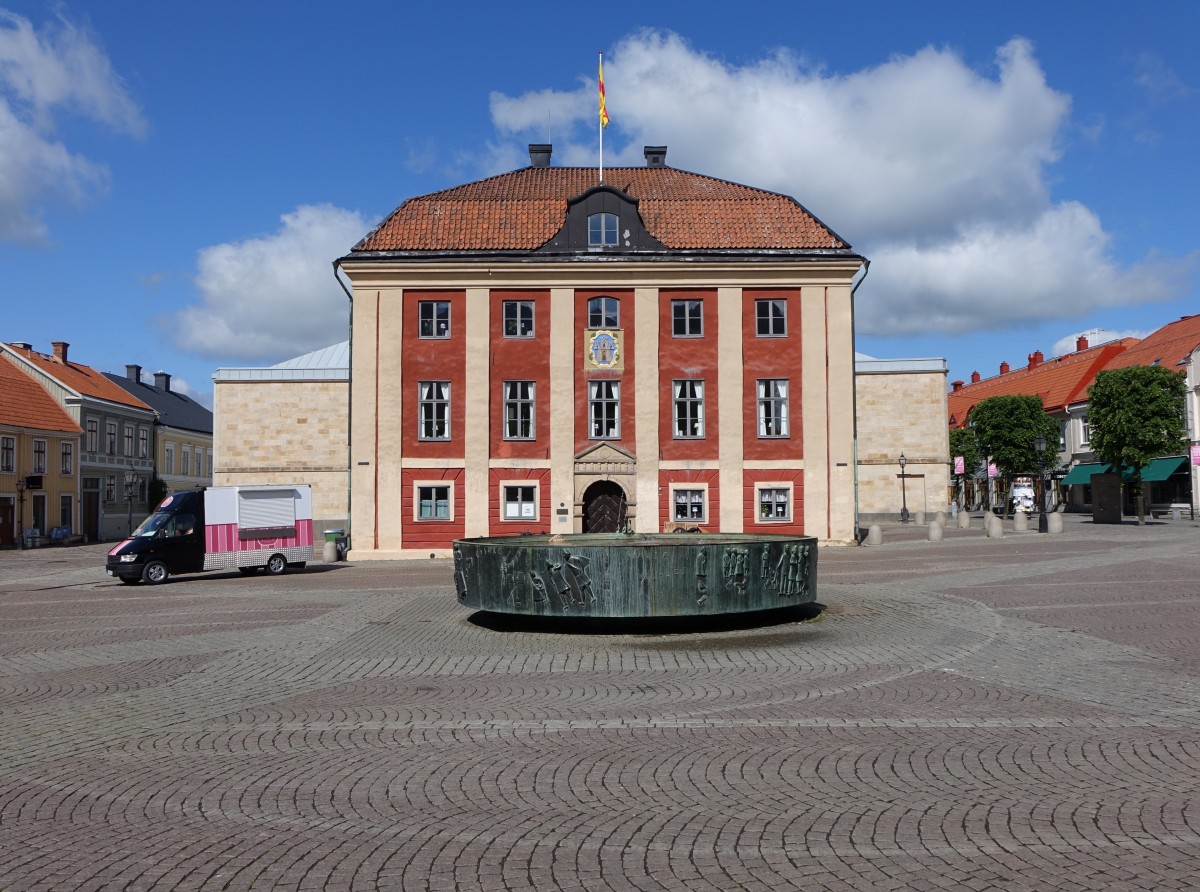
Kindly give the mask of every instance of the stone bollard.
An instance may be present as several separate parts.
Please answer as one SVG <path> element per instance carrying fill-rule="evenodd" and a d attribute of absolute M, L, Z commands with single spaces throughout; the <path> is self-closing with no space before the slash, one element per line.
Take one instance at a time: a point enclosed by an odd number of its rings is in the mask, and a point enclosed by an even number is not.
<path fill-rule="evenodd" d="M 965 511 L 958 513 L 957 524 L 958 529 L 969 529 L 971 526 L 971 518 L 969 513 Z"/>
<path fill-rule="evenodd" d="M 935 516 L 934 521 L 935 522 L 944 528 L 946 524 L 946 515 L 944 511 L 938 511 Z"/>
<path fill-rule="evenodd" d="M 985 523 L 985 535 L 990 538 L 1003 538 L 1003 526 L 999 517 L 994 514 L 989 513 L 986 518 Z"/>
<path fill-rule="evenodd" d="M 330 563 L 338 561 L 338 555 L 336 543 L 332 541 L 325 541 L 322 554 L 323 561 Z"/>
<path fill-rule="evenodd" d="M 922 510 L 915 512 L 914 518 L 916 526 L 924 526 L 926 522 L 926 512 Z"/>
<path fill-rule="evenodd" d="M 1015 532 L 1023 532 L 1028 531 L 1029 525 L 1029 518 L 1027 513 L 1023 511 L 1015 511 L 1013 518 L 1013 528 Z"/>
<path fill-rule="evenodd" d="M 1171 516 L 1172 521 L 1182 521 L 1182 511 L 1179 509 L 1173 509 Z"/>
<path fill-rule="evenodd" d="M 1053 512 L 1048 515 L 1047 520 L 1047 530 L 1048 534 L 1063 533 L 1063 517 L 1061 513 Z"/>
<path fill-rule="evenodd" d="M 874 524 L 869 527 L 865 542 L 866 545 L 879 545 L 883 543 L 883 533 L 879 524 Z"/>
<path fill-rule="evenodd" d="M 943 539 L 943 526 L 936 520 L 935 520 L 929 524 L 928 531 L 928 541 L 933 542 L 941 542 Z"/>

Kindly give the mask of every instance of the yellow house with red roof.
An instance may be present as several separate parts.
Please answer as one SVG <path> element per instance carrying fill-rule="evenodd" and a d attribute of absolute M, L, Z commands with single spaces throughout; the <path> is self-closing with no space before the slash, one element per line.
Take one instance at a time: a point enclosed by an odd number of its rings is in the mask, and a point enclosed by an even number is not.
<path fill-rule="evenodd" d="M 82 432 L 74 473 L 78 480 L 78 508 L 73 530 L 90 541 L 109 540 L 125 537 L 147 512 L 148 485 L 154 469 L 152 446 L 155 410 L 112 382 L 97 370 L 69 359 L 69 343 L 55 341 L 49 354 L 38 352 L 29 343 L 0 343 L 1 360 L 40 386 Z"/>

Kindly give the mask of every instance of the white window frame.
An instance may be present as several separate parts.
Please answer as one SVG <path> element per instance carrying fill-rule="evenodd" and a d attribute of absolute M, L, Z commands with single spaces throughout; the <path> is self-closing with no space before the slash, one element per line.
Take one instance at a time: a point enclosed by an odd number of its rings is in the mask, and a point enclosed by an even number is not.
<path fill-rule="evenodd" d="M 413 521 L 420 523 L 442 523 L 454 521 L 454 482 L 445 480 L 423 480 L 413 482 Z M 445 503 L 446 507 L 446 513 L 443 517 L 436 514 L 438 502 L 443 501 L 435 497 L 437 489 L 445 489 L 446 493 Z M 434 514 L 423 516 L 421 512 L 422 501 L 429 501 L 433 507 Z M 430 496 L 429 500 L 423 500 L 422 490 L 430 490 Z"/>
<path fill-rule="evenodd" d="M 191 476 L 192 466 L 191 457 L 191 447 L 187 444 L 181 445 L 180 464 L 180 474 L 183 476 Z"/>
<path fill-rule="evenodd" d="M 588 246 L 592 248 L 615 247 L 619 244 L 620 222 L 618 215 L 605 212 L 588 215 Z"/>
<path fill-rule="evenodd" d="M 672 381 L 672 407 L 673 439 L 703 439 L 705 435 L 705 383 L 703 379 L 678 379 Z"/>
<path fill-rule="evenodd" d="M 69 440 L 65 440 L 60 443 L 60 474 L 66 476 L 72 476 L 74 473 L 74 459 L 73 442 Z"/>
<path fill-rule="evenodd" d="M 0 472 L 9 473 L 14 473 L 16 464 L 16 441 L 15 437 L 4 436 L 0 438 Z"/>
<path fill-rule="evenodd" d="M 89 417 L 85 420 L 86 434 L 86 451 L 90 453 L 96 453 L 99 449 L 99 423 L 97 419 Z"/>
<path fill-rule="evenodd" d="M 1080 417 L 1080 444 L 1081 446 L 1090 444 L 1090 423 L 1087 416 Z"/>
<path fill-rule="evenodd" d="M 755 508 L 755 523 L 770 524 L 792 523 L 794 515 L 794 485 L 788 482 L 778 481 L 755 482 L 754 490 Z M 786 516 L 780 517 L 773 514 L 767 517 L 762 516 L 763 493 L 782 494 L 786 505 Z M 776 507 L 779 503 L 772 498 L 771 505 Z"/>
<path fill-rule="evenodd" d="M 708 521 L 709 494 L 707 483 L 687 482 L 678 482 L 669 485 L 669 514 L 671 523 L 681 525 L 706 525 Z M 700 517 L 692 516 L 692 511 L 696 505 L 700 506 Z M 681 517 L 679 512 L 681 507 L 686 509 L 685 516 Z M 681 502 L 681 495 L 686 501 Z"/>
<path fill-rule="evenodd" d="M 48 445 L 46 440 L 38 438 L 32 441 L 33 458 L 32 459 L 32 474 L 47 474 L 48 462 L 47 453 Z"/>
<path fill-rule="evenodd" d="M 671 330 L 673 338 L 697 338 L 702 337 L 704 332 L 703 317 L 704 301 L 698 298 L 671 299 Z"/>
<path fill-rule="evenodd" d="M 536 439 L 536 382 L 525 380 L 506 380 L 502 382 L 503 439 L 513 441 L 531 441 Z M 523 386 L 527 386 L 526 396 L 520 393 Z M 522 427 L 527 423 L 527 433 L 521 433 Z"/>
<path fill-rule="evenodd" d="M 503 338 L 533 338 L 535 334 L 535 304 L 533 300 L 515 299 L 503 301 L 502 308 Z"/>
<path fill-rule="evenodd" d="M 144 459 L 149 457 L 149 430 L 144 426 L 140 426 L 138 430 L 138 457 Z"/>
<path fill-rule="evenodd" d="M 106 433 L 105 454 L 112 455 L 117 455 L 117 424 L 114 422 L 106 422 Z"/>
<path fill-rule="evenodd" d="M 540 481 L 528 479 L 522 480 L 505 480 L 500 482 L 499 487 L 502 521 L 531 523 L 540 521 Z M 532 495 L 526 500 L 524 491 L 528 491 Z M 513 490 L 519 491 L 514 495 Z"/>
<path fill-rule="evenodd" d="M 783 298 L 760 298 L 755 300 L 755 329 L 757 337 L 787 337 L 787 301 Z M 776 309 L 782 312 L 776 313 Z"/>
<path fill-rule="evenodd" d="M 620 327 L 620 299 L 606 295 L 600 295 L 588 299 L 587 308 L 588 328 L 593 330 L 602 329 L 616 329 Z M 611 323 L 607 320 L 612 319 Z"/>
<path fill-rule="evenodd" d="M 131 424 L 125 424 L 123 427 L 123 435 L 124 455 L 130 457 L 134 457 L 134 426 Z"/>
<path fill-rule="evenodd" d="M 167 441 L 164 445 L 164 473 L 173 475 L 175 473 L 174 468 L 175 444 Z"/>
<path fill-rule="evenodd" d="M 760 439 L 787 439 L 790 435 L 790 378 L 761 378 L 756 380 L 757 416 L 757 434 Z M 782 395 L 777 391 L 782 383 Z"/>
<path fill-rule="evenodd" d="M 418 381 L 418 441 L 446 442 L 452 438 L 450 428 L 451 422 L 451 381 Z M 439 434 L 439 421 L 443 432 Z"/>
<path fill-rule="evenodd" d="M 418 305 L 418 339 L 448 339 L 451 335 L 451 308 L 449 300 L 419 300 Z M 444 320 L 442 313 L 444 309 Z"/>
<path fill-rule="evenodd" d="M 105 480 L 105 495 L 104 500 L 108 503 L 113 503 L 116 498 L 116 479 L 115 475 L 106 475 Z"/>
<path fill-rule="evenodd" d="M 621 435 L 620 381 L 615 379 L 592 379 L 587 382 L 588 390 L 588 425 L 589 439 L 600 440 L 619 440 Z M 611 429 L 610 423 L 608 408 L 611 408 Z"/>

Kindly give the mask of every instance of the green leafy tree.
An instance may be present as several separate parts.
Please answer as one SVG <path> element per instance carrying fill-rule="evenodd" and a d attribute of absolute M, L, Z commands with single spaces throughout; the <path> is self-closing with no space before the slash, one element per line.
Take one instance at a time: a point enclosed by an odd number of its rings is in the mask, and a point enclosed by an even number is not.
<path fill-rule="evenodd" d="M 1008 485 L 1008 491 L 1011 496 L 1012 477 L 1019 474 L 1040 475 L 1046 464 L 1054 461 L 1059 441 L 1059 423 L 1045 412 L 1041 398 L 1035 395 L 1002 395 L 981 400 L 970 412 L 969 423 L 974 429 L 979 448 L 997 467 L 998 472 Z M 1044 453 L 1038 453 L 1034 444 L 1039 436 L 1045 438 L 1047 447 Z M 1008 505 L 1011 499 L 1006 499 L 1006 514 Z"/>
<path fill-rule="evenodd" d="M 977 472 L 983 461 L 983 455 L 981 451 L 973 428 L 969 427 L 953 428 L 949 430 L 949 439 L 950 455 L 952 464 L 956 456 L 961 456 L 963 460 L 965 476 L 972 476 Z M 961 486 L 962 482 L 961 478 L 957 481 L 957 485 Z"/>
<path fill-rule="evenodd" d="M 1091 431 L 1091 447 L 1102 460 L 1114 466 L 1126 478 L 1135 499 L 1138 523 L 1145 523 L 1145 501 L 1141 470 L 1152 458 L 1181 453 L 1185 444 L 1185 409 L 1186 383 L 1180 374 L 1160 366 L 1133 366 L 1099 373 L 1089 392 L 1088 418 Z"/>

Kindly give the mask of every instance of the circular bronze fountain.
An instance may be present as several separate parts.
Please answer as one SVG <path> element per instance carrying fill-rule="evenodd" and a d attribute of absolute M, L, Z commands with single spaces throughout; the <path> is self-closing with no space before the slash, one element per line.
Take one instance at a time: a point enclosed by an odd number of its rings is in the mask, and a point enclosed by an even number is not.
<path fill-rule="evenodd" d="M 817 544 L 813 536 L 681 533 L 658 534 L 620 534 L 544 535 L 460 539 L 454 542 L 455 585 L 461 605 L 495 613 L 553 617 L 648 618 L 712 616 L 771 610 L 810 603 L 815 600 Z"/>

